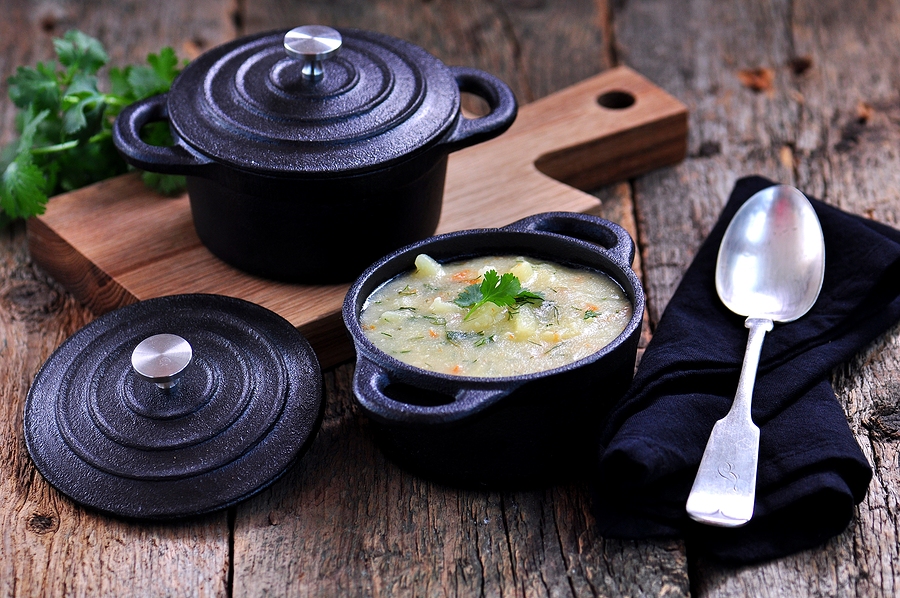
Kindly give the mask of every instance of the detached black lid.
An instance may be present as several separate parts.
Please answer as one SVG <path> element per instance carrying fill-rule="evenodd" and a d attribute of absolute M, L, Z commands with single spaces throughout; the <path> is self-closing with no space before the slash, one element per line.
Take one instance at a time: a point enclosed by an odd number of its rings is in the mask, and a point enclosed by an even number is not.
<path fill-rule="evenodd" d="M 199 514 L 223 508 L 251 496 L 278 478 L 307 448 L 320 425 L 322 410 L 322 376 L 318 361 L 308 342 L 291 324 L 273 312 L 247 301 L 214 295 L 173 295 L 149 300 L 105 314 L 70 337 L 51 355 L 36 377 L 27 397 L 24 417 L 26 445 L 39 471 L 58 490 L 80 503 L 121 516 L 160 519 Z"/>
<path fill-rule="evenodd" d="M 263 174 L 282 175 L 344 175 L 379 169 L 409 157 L 439 141 L 458 118 L 460 102 L 459 86 L 449 68 L 422 48 L 400 39 L 369 31 L 310 26 L 242 38 L 210 50 L 191 62 L 173 84 L 167 103 L 169 120 L 183 140 L 202 154 L 234 167 Z"/>

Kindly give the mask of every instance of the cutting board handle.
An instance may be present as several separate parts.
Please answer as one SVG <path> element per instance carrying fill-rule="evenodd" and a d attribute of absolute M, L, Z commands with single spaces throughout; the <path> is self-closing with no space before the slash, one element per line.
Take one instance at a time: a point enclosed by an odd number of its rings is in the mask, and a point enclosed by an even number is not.
<path fill-rule="evenodd" d="M 685 105 L 628 67 L 617 67 L 522 107 L 515 122 L 504 135 L 450 155 L 443 209 L 438 232 L 493 226 L 504 226 L 524 216 L 551 211 L 589 212 L 597 209 L 597 198 L 585 192 L 634 177 L 654 169 L 681 161 L 686 154 L 688 115 Z"/>
<path fill-rule="evenodd" d="M 686 152 L 687 126 L 687 111 L 683 104 L 628 67 L 618 67 L 537 101 L 530 114 L 530 121 L 523 126 L 522 133 L 532 139 L 530 161 L 539 172 L 581 190 L 592 190 L 613 182 L 625 180 L 667 163 L 674 164 L 682 160 Z M 506 141 L 512 145 L 516 140 L 509 136 Z"/>

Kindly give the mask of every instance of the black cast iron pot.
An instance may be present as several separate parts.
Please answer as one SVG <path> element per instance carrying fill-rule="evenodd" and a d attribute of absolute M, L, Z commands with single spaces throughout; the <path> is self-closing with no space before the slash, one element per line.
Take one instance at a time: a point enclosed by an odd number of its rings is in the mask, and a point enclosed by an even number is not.
<path fill-rule="evenodd" d="M 353 387 L 357 401 L 373 423 L 380 444 L 389 456 L 415 472 L 438 480 L 465 486 L 520 487 L 566 480 L 583 472 L 594 457 L 596 436 L 610 407 L 622 396 L 632 381 L 644 306 L 643 288 L 630 266 L 634 255 L 634 243 L 626 231 L 616 224 L 594 216 L 563 212 L 551 212 L 528 217 L 503 228 L 468 230 L 436 236 L 398 250 L 369 267 L 350 288 L 343 305 L 343 319 L 356 347 L 357 359 Z M 368 296 L 383 283 L 414 268 L 415 257 L 423 252 L 443 263 L 483 255 L 522 255 L 604 272 L 620 284 L 633 304 L 633 315 L 625 330 L 610 344 L 587 358 L 544 372 L 498 378 L 461 377 L 424 370 L 395 359 L 374 346 L 362 330 L 358 318 Z"/>
<path fill-rule="evenodd" d="M 114 142 L 127 161 L 142 170 L 186 175 L 192 214 L 198 236 L 212 253 L 235 267 L 264 277 L 292 282 L 319 283 L 350 281 L 374 260 L 397 248 L 433 234 L 439 221 L 448 153 L 499 135 L 511 125 L 518 111 L 514 95 L 502 81 L 477 69 L 447 66 L 421 48 L 403 40 L 367 31 L 310 26 L 241 38 L 208 51 L 186 66 L 167 93 L 128 106 L 117 118 L 113 132 Z M 153 121 L 168 121 L 176 141 L 173 147 L 151 146 L 140 139 L 141 128 Z M 483 97 L 492 111 L 474 120 L 460 115 L 460 91 Z"/>

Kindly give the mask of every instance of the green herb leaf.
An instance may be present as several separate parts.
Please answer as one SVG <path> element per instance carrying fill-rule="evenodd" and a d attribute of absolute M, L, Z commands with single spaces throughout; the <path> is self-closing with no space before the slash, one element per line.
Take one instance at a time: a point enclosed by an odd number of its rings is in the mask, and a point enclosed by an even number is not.
<path fill-rule="evenodd" d="M 45 110 L 35 115 L 30 111 L 26 114 L 24 126 L 15 157 L 5 168 L 0 179 L 0 207 L 7 218 L 14 219 L 33 214 L 43 213 L 44 209 L 47 182 L 40 168 L 34 164 L 33 157 L 28 150 L 42 121 L 47 118 L 49 111 Z"/>
<path fill-rule="evenodd" d="M 18 156 L 3 172 L 0 188 L 0 208 L 11 218 L 19 218 L 27 215 L 43 213 L 44 209 L 45 180 L 42 172 L 30 159 L 29 154 L 23 153 Z"/>
<path fill-rule="evenodd" d="M 178 73 L 178 62 L 173 50 L 165 47 L 160 54 L 149 54 L 148 59 L 149 67 L 140 66 L 133 68 L 127 75 L 127 79 L 137 100 L 164 92 L 168 90 Z"/>
<path fill-rule="evenodd" d="M 538 293 L 534 293 L 526 290 L 523 290 L 515 296 L 516 302 L 518 305 L 527 304 L 540 305 L 544 299 L 542 295 Z"/>
<path fill-rule="evenodd" d="M 91 96 L 98 96 L 102 97 L 99 92 L 98 79 L 96 75 L 83 72 L 76 72 L 73 76 L 66 90 L 66 96 L 62 99 L 65 101 L 71 97 L 79 99 Z"/>
<path fill-rule="evenodd" d="M 157 54 L 149 54 L 146 65 L 129 65 L 122 69 L 109 69 L 110 90 L 107 94 L 99 88 L 98 71 L 110 60 L 100 41 L 74 29 L 53 42 L 58 60 L 38 64 L 33 68 L 22 66 L 8 80 L 9 97 L 20 111 L 16 118 L 21 133 L 19 140 L 0 150 L 0 226 L 16 218 L 25 218 L 43 213 L 48 196 L 78 188 L 126 172 L 130 169 L 112 143 L 112 123 L 122 108 L 137 100 L 167 91 L 180 71 L 179 61 L 171 48 L 164 48 Z M 184 177 L 144 173 L 144 181 L 166 195 L 184 190 Z M 147 142 L 156 145 L 172 144 L 172 136 L 165 123 L 154 123 L 141 133 Z"/>
<path fill-rule="evenodd" d="M 180 72 L 178 60 L 174 50 L 170 47 L 164 47 L 159 54 L 149 54 L 147 60 L 161 81 L 166 82 L 166 91 Z"/>
<path fill-rule="evenodd" d="M 144 171 L 141 176 L 144 183 L 149 187 L 154 189 L 161 194 L 167 196 L 173 196 L 182 192 L 186 187 L 186 178 L 182 175 L 176 175 L 166 174 Z"/>
<path fill-rule="evenodd" d="M 461 307 L 471 307 L 477 304 L 483 300 L 483 295 L 479 284 L 472 284 L 465 288 L 454 301 L 454 303 Z"/>
<path fill-rule="evenodd" d="M 147 67 L 131 69 L 127 75 L 127 81 L 131 89 L 131 93 L 137 98 L 142 97 L 148 97 L 160 93 L 158 90 L 168 87 L 166 81 L 158 76 L 156 72 L 152 69 Z"/>
<path fill-rule="evenodd" d="M 59 60 L 62 65 L 69 68 L 73 72 L 81 71 L 89 73 L 95 73 L 108 62 L 109 58 L 101 43 L 96 39 L 76 30 L 72 30 L 66 33 L 63 38 L 54 40 L 54 46 Z"/>
<path fill-rule="evenodd" d="M 48 110 L 55 111 L 59 108 L 61 97 L 59 85 L 55 71 L 55 64 L 51 62 L 50 64 L 38 63 L 36 68 L 18 67 L 15 75 L 11 76 L 8 80 L 9 87 L 8 92 L 10 98 L 17 107 L 21 109 L 32 107 L 36 110 Z"/>
<path fill-rule="evenodd" d="M 470 308 L 463 320 L 468 320 L 478 308 L 489 302 L 501 307 L 506 307 L 524 303 L 539 304 L 543 299 L 542 295 L 521 289 L 521 283 L 513 273 L 506 273 L 501 276 L 493 269 L 485 272 L 483 280 L 480 284 L 472 284 L 465 288 L 453 302 L 460 306 Z"/>
<path fill-rule="evenodd" d="M 134 100 L 132 87 L 128 80 L 131 70 L 135 67 L 131 66 L 120 68 L 113 67 L 109 69 L 108 76 L 110 84 L 110 92 L 113 96 L 126 99 L 130 102 Z"/>
<path fill-rule="evenodd" d="M 498 336 L 494 335 L 484 336 L 483 334 L 474 344 L 474 346 L 479 347 L 484 345 L 490 343 L 496 342 Z"/>
<path fill-rule="evenodd" d="M 444 326 L 447 324 L 447 320 L 444 317 L 433 314 L 426 314 L 421 317 L 433 324 L 439 326 Z"/>
<path fill-rule="evenodd" d="M 89 136 L 98 132 L 102 127 L 101 119 L 105 108 L 104 97 L 98 93 L 88 94 L 83 92 L 82 97 L 76 97 L 77 101 L 74 105 L 64 111 L 62 118 L 62 129 L 65 134 L 71 136 L 84 132 Z"/>

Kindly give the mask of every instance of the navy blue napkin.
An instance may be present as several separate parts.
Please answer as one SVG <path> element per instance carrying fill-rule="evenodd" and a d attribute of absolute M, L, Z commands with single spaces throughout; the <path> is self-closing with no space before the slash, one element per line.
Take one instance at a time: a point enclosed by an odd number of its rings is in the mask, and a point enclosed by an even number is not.
<path fill-rule="evenodd" d="M 818 545 L 846 529 L 871 480 L 871 470 L 854 437 L 830 384 L 831 372 L 900 320 L 900 231 L 838 210 L 810 197 L 825 234 L 826 268 L 822 292 L 813 309 L 798 321 L 776 325 L 764 340 L 751 413 L 760 430 L 760 453 L 755 510 L 751 522 L 739 528 L 721 528 L 695 523 L 686 514 L 685 503 L 712 427 L 728 411 L 734 397 L 748 334 L 743 317 L 730 312 L 719 300 L 714 289 L 714 269 L 720 241 L 736 210 L 754 193 L 776 183 L 757 176 L 739 180 L 714 229 L 706 239 L 670 301 L 643 356 L 631 389 L 613 410 L 600 439 L 599 459 L 593 486 L 593 506 L 601 535 L 615 538 L 684 537 L 690 550 L 729 564 L 747 564 L 776 558 Z"/>

